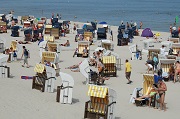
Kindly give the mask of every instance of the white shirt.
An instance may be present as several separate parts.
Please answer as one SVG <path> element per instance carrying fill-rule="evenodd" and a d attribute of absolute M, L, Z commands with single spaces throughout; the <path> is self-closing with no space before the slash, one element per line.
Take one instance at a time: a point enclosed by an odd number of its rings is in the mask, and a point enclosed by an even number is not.
<path fill-rule="evenodd" d="M 160 54 L 164 56 L 165 56 L 165 48 L 160 48 Z"/>

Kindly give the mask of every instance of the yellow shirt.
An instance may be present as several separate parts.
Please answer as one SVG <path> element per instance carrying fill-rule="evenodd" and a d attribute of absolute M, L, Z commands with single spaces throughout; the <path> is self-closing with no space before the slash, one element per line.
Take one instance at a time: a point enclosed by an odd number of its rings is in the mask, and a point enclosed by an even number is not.
<path fill-rule="evenodd" d="M 127 72 L 131 72 L 131 65 L 128 61 L 125 65 L 126 71 Z"/>

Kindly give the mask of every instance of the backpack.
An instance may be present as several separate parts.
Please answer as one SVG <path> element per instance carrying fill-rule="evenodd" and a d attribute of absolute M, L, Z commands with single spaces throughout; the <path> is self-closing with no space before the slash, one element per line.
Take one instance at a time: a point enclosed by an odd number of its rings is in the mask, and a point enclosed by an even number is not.
<path fill-rule="evenodd" d="M 29 52 L 26 48 L 24 51 L 24 55 L 27 56 L 29 56 Z"/>

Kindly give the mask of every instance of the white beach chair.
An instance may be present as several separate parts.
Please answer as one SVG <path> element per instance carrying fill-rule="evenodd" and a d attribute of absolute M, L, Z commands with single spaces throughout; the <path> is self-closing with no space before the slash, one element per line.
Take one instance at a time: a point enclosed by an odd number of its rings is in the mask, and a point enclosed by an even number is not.
<path fill-rule="evenodd" d="M 46 48 L 47 44 L 47 41 L 42 41 L 41 43 L 40 41 L 39 48 L 39 55 L 41 59 L 42 57 L 42 52 L 44 52 Z"/>
<path fill-rule="evenodd" d="M 89 84 L 89 75 L 90 69 L 89 64 L 87 59 L 85 59 L 79 66 L 80 71 L 82 75 L 86 78 L 86 84 Z"/>
<path fill-rule="evenodd" d="M 154 47 L 154 39 L 147 39 L 143 41 L 144 47 L 145 50 L 150 49 L 148 48 Z"/>
<path fill-rule="evenodd" d="M 72 104 L 72 98 L 73 94 L 72 94 L 73 92 L 74 80 L 72 76 L 66 73 L 61 72 L 59 73 L 62 80 L 62 85 L 57 87 L 57 94 L 56 101 L 61 103 L 64 104 Z"/>
<path fill-rule="evenodd" d="M 11 76 L 9 76 L 10 74 L 10 68 L 6 66 L 7 61 L 9 57 L 9 56 L 4 54 L 0 54 L 0 78 L 6 78 Z"/>
<path fill-rule="evenodd" d="M 47 81 L 46 79 L 45 82 L 45 92 L 49 92 L 53 93 L 55 88 L 54 87 L 54 82 L 56 78 L 54 77 L 56 77 L 56 73 L 55 69 L 49 66 L 45 66 L 46 68 Z"/>
<path fill-rule="evenodd" d="M 137 60 L 136 56 L 137 48 L 136 44 L 134 44 L 129 47 L 130 53 L 132 54 L 132 58 L 131 56 L 132 60 Z"/>

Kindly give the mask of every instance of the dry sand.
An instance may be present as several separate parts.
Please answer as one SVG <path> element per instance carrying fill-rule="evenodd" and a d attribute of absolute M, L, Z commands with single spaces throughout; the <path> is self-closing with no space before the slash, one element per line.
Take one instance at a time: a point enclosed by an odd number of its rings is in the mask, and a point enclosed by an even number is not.
<path fill-rule="evenodd" d="M 34 68 L 35 64 L 40 61 L 39 52 L 37 42 L 33 43 L 24 45 L 30 50 L 31 57 L 29 60 L 30 68 L 21 67 L 23 61 L 19 61 L 10 63 L 7 63 L 7 66 L 11 66 L 10 71 L 13 78 L 0 78 L 0 119 L 82 119 L 84 116 L 84 112 L 85 102 L 89 100 L 89 98 L 87 95 L 87 85 L 85 85 L 81 82 L 85 81 L 85 77 L 79 72 L 72 72 L 64 67 L 76 64 L 84 59 L 72 56 L 74 51 L 71 50 L 67 51 L 62 51 L 60 59 L 62 62 L 60 63 L 61 71 L 69 74 L 73 76 L 75 83 L 73 90 L 73 104 L 61 104 L 56 102 L 56 93 L 43 93 L 39 91 L 32 88 L 32 80 L 23 80 L 19 77 L 22 75 L 32 76 L 35 75 Z M 179 103 L 180 96 L 179 92 L 180 88 L 179 83 L 166 82 L 168 90 L 166 94 L 167 111 L 166 112 L 151 108 L 147 107 L 137 107 L 133 104 L 129 103 L 130 95 L 135 87 L 142 87 L 142 74 L 146 72 L 147 67 L 145 66 L 145 62 L 147 58 L 147 54 L 143 53 L 143 60 L 130 60 L 131 55 L 128 48 L 132 44 L 136 43 L 143 48 L 142 40 L 147 39 L 139 36 L 135 36 L 132 43 L 127 46 L 117 46 L 117 26 L 110 26 L 113 31 L 114 40 L 113 42 L 114 46 L 114 51 L 120 55 L 121 59 L 122 67 L 121 71 L 117 71 L 118 77 L 111 77 L 109 81 L 105 81 L 105 85 L 113 89 L 117 92 L 117 102 L 115 106 L 115 111 L 114 115 L 115 119 L 171 119 L 179 119 L 180 106 Z M 125 83 L 127 83 L 124 72 L 124 65 L 125 59 L 129 59 L 132 66 L 132 77 L 133 83 L 129 85 Z M 24 36 L 23 32 L 20 33 L 20 37 L 10 37 L 11 31 L 8 29 L 8 33 L 0 34 L 0 37 L 6 38 L 6 47 L 9 47 L 11 40 L 23 40 Z M 77 44 L 74 40 L 75 34 L 66 34 L 66 37 L 61 37 L 57 42 L 63 43 L 67 40 L 70 40 L 71 46 L 69 46 L 73 49 L 77 48 Z M 167 40 L 170 34 L 165 32 L 160 32 L 161 36 L 163 40 Z M 55 87 L 61 84 L 61 80 L 59 76 L 55 82 Z M 92 51 L 98 46 L 98 42 L 94 42 L 96 43 L 90 47 Z M 82 26 L 82 23 L 78 23 L 79 26 Z M 156 43 L 157 47 L 161 44 Z M 21 58 L 21 55 L 17 57 Z M 70 23 L 73 25 L 73 22 Z"/>

